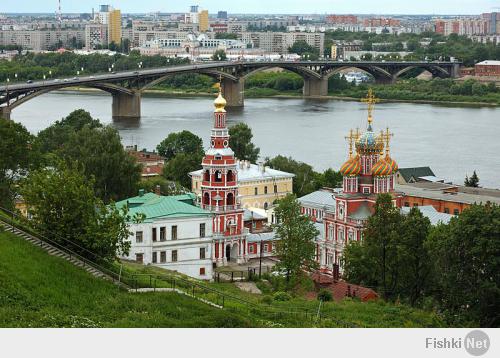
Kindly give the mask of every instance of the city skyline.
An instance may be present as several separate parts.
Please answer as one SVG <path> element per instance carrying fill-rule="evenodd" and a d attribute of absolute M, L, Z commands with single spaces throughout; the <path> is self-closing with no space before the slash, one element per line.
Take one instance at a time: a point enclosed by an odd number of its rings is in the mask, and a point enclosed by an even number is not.
<path fill-rule="evenodd" d="M 115 0 L 106 2 L 126 13 L 143 13 L 156 12 L 181 13 L 186 11 L 190 5 L 199 5 L 213 13 L 222 10 L 234 14 L 324 14 L 328 13 L 349 14 L 391 14 L 414 15 L 424 14 L 433 15 L 476 15 L 481 13 L 500 10 L 500 4 L 498 0 L 491 0 L 459 1 L 445 0 L 438 2 L 426 0 L 409 4 L 405 2 L 394 3 L 388 0 L 382 0 L 375 2 L 364 0 L 353 2 L 342 0 L 316 0 L 312 3 L 295 0 L 290 1 L 278 0 L 271 3 L 263 0 L 257 0 L 243 3 L 224 0 L 177 1 L 173 3 L 160 0 L 144 0 L 140 3 L 132 0 Z M 58 6 L 57 0 L 25 0 L 0 5 L 0 13 L 54 13 Z M 62 13 L 90 13 L 93 7 L 96 11 L 102 2 L 85 1 L 85 4 L 62 0 Z"/>

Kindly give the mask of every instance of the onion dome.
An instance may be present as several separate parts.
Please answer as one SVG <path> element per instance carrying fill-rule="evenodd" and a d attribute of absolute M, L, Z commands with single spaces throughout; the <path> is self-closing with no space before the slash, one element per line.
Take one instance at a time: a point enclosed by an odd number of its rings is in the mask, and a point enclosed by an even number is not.
<path fill-rule="evenodd" d="M 399 168 L 398 165 L 395 160 L 390 157 L 387 153 L 384 159 L 391 167 L 393 173 L 397 172 L 398 168 Z"/>
<path fill-rule="evenodd" d="M 369 124 L 367 131 L 358 138 L 356 142 L 356 148 L 357 152 L 363 155 L 367 155 L 380 153 L 383 149 L 383 142 L 375 134 L 372 129 L 371 124 Z"/>
<path fill-rule="evenodd" d="M 361 167 L 358 154 L 355 157 L 351 157 L 342 165 L 340 169 L 340 173 L 344 176 L 358 176 L 361 171 Z"/>
<path fill-rule="evenodd" d="M 219 88 L 219 93 L 217 98 L 214 100 L 215 112 L 226 112 L 225 109 L 225 107 L 227 103 L 222 94 L 221 90 Z"/>
<path fill-rule="evenodd" d="M 386 161 L 386 159 L 385 158 L 381 158 L 381 159 L 377 161 L 377 163 L 373 166 L 371 171 L 372 175 L 377 176 L 388 176 L 392 174 L 393 170 L 390 163 Z"/>

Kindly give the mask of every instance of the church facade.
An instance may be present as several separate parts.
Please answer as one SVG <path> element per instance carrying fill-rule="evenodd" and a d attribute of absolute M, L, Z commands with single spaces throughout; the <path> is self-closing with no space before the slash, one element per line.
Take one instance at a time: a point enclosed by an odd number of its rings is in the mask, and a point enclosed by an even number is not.
<path fill-rule="evenodd" d="M 400 207 L 402 195 L 394 190 L 395 178 L 398 166 L 395 160 L 390 156 L 390 140 L 392 136 L 388 129 L 376 133 L 373 128 L 373 119 L 372 114 L 374 106 L 377 101 L 370 88 L 367 98 L 362 100 L 368 104 L 368 121 L 366 130 L 362 133 L 359 129 L 355 131 L 351 129 L 349 134 L 346 138 L 349 142 L 349 157 L 339 170 L 343 176 L 342 191 L 332 194 L 335 201 L 335 210 L 327 210 L 324 216 L 324 235 L 319 245 L 318 259 L 320 266 L 320 272 L 337 278 L 342 271 L 342 254 L 346 245 L 353 240 L 358 241 L 363 240 L 363 229 L 367 220 L 372 214 L 377 195 L 381 193 L 390 193 L 393 198 L 394 205 Z"/>

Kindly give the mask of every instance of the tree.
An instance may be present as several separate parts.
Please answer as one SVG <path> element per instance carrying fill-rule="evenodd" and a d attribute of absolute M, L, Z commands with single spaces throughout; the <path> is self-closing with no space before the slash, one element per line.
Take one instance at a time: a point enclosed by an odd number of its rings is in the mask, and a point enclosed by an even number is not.
<path fill-rule="evenodd" d="M 451 322 L 470 326 L 493 327 L 499 327 L 500 321 L 500 205 L 488 203 L 484 205 L 473 205 L 462 212 L 459 216 L 452 218 L 448 225 L 440 224 L 431 231 L 428 242 L 437 284 L 436 297 L 438 298 L 442 308 Z"/>
<path fill-rule="evenodd" d="M 39 163 L 39 152 L 35 143 L 34 136 L 30 134 L 24 126 L 16 122 L 0 119 L 0 206 L 10 209 L 13 209 L 13 201 L 17 193 L 16 186 L 16 182 L 27 174 L 29 170 Z"/>
<path fill-rule="evenodd" d="M 204 155 L 184 153 L 179 153 L 172 159 L 167 162 L 163 169 L 163 175 L 166 179 L 171 180 L 177 182 L 185 188 L 191 188 L 190 178 L 188 174 L 192 171 L 194 171 L 201 168 L 201 162 Z"/>
<path fill-rule="evenodd" d="M 247 160 L 254 163 L 257 161 L 261 149 L 256 147 L 251 141 L 253 137 L 252 131 L 250 127 L 245 123 L 239 123 L 229 128 L 229 133 L 230 137 L 229 144 L 235 155 L 238 159 L 243 160 Z"/>
<path fill-rule="evenodd" d="M 475 170 L 474 169 L 473 174 L 470 178 L 466 175 L 465 182 L 464 180 L 464 185 L 467 187 L 478 187 L 479 185 L 479 179 L 477 174 Z"/>
<path fill-rule="evenodd" d="M 322 173 L 321 176 L 320 182 L 322 187 L 336 188 L 340 186 L 342 183 L 343 177 L 341 173 L 333 170 L 334 169 L 329 168 Z"/>
<path fill-rule="evenodd" d="M 318 178 L 318 173 L 316 173 L 310 165 L 295 160 L 290 157 L 286 157 L 279 155 L 271 159 L 267 158 L 266 159 L 264 164 L 274 169 L 280 170 L 291 173 L 295 175 L 293 182 L 293 192 L 299 197 L 306 195 L 320 188 L 321 186 L 321 182 Z"/>
<path fill-rule="evenodd" d="M 212 56 L 212 60 L 217 61 L 225 61 L 227 58 L 225 50 L 219 49 L 215 51 Z"/>
<path fill-rule="evenodd" d="M 166 161 L 170 161 L 172 159 L 178 154 L 182 153 L 187 154 L 195 154 L 203 156 L 204 152 L 203 147 L 203 143 L 202 139 L 189 131 L 185 130 L 184 131 L 175 133 L 170 133 L 156 148 L 159 154 L 164 157 Z"/>
<path fill-rule="evenodd" d="M 377 198 L 374 209 L 374 214 L 368 218 L 365 228 L 363 232 L 364 236 L 361 244 L 350 242 L 344 253 L 344 273 L 347 280 L 370 286 L 377 287 L 382 291 L 383 297 L 387 299 L 392 295 L 395 296 L 399 284 L 401 265 L 399 247 L 401 232 L 401 224 L 402 218 L 398 208 L 393 205 L 391 194 L 380 194 Z M 364 264 L 364 268 L 359 267 Z"/>
<path fill-rule="evenodd" d="M 75 166 L 68 166 L 61 164 L 60 168 L 46 168 L 32 172 L 27 179 L 22 189 L 23 196 L 28 204 L 32 218 L 30 222 L 41 234 L 67 247 L 92 260 L 98 260 L 113 261 L 117 254 L 123 253 L 127 255 L 130 244 L 127 240 L 130 234 L 126 224 L 127 213 L 119 212 L 114 206 L 106 207 L 102 201 L 95 196 L 92 181 L 87 180 L 83 171 Z"/>
<path fill-rule="evenodd" d="M 121 142 L 119 134 L 116 129 L 108 126 L 100 128 L 91 128 L 85 125 L 82 129 L 71 134 L 67 142 L 57 153 L 62 158 L 69 163 L 74 162 L 82 163 L 85 176 L 94 178 L 94 187 L 96 195 L 106 203 L 119 200 L 132 195 L 137 192 L 137 186 L 140 179 L 141 171 L 140 165 L 137 164 L 134 158 L 125 151 Z"/>
<path fill-rule="evenodd" d="M 98 128 L 103 126 L 98 119 L 93 119 L 90 113 L 82 109 L 79 109 L 72 112 L 66 117 L 39 132 L 36 140 L 42 153 L 46 153 L 55 152 L 60 149 L 66 144 L 67 144 L 71 135 L 77 131 L 81 130 L 85 126 L 92 128 Z"/>
<path fill-rule="evenodd" d="M 403 218 L 400 240 L 400 261 L 405 263 L 401 267 L 401 294 L 408 298 L 411 305 L 414 305 L 424 297 L 429 287 L 430 271 L 431 271 L 430 256 L 426 246 L 426 242 L 431 226 L 429 219 L 423 216 L 420 210 L 413 206 L 408 215 Z"/>
<path fill-rule="evenodd" d="M 295 42 L 294 43 L 288 50 L 291 53 L 295 53 L 302 56 L 307 56 L 308 58 L 313 60 L 318 58 L 319 56 L 319 51 L 314 47 L 310 45 L 304 40 L 299 40 Z"/>
<path fill-rule="evenodd" d="M 276 268 L 285 271 L 288 288 L 294 286 L 302 276 L 305 271 L 309 271 L 317 268 L 315 239 L 319 233 L 310 219 L 306 216 L 301 214 L 300 205 L 294 194 L 290 194 L 278 201 L 275 211 L 276 218 L 278 224 L 274 225 L 275 232 L 278 239 L 276 247 L 276 254 L 280 260 Z"/>

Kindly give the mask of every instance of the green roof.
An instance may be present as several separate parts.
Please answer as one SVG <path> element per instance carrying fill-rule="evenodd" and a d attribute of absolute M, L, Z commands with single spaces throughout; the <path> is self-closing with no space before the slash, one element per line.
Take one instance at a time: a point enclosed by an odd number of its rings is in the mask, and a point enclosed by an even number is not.
<path fill-rule="evenodd" d="M 117 202 L 116 207 L 120 209 L 127 205 L 131 217 L 137 214 L 144 214 L 145 216 L 144 222 L 151 222 L 155 219 L 164 218 L 172 218 L 195 217 L 210 216 L 211 213 L 196 206 L 195 205 L 196 196 L 192 193 L 174 196 L 161 196 L 154 193 L 146 193 L 141 195 L 140 195 Z"/>
<path fill-rule="evenodd" d="M 431 168 L 427 166 L 427 167 L 402 168 L 399 168 L 398 172 L 404 179 L 407 183 L 413 181 L 417 181 L 418 178 L 426 176 L 435 176 L 435 175 L 431 169 Z"/>

